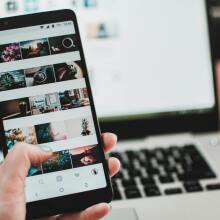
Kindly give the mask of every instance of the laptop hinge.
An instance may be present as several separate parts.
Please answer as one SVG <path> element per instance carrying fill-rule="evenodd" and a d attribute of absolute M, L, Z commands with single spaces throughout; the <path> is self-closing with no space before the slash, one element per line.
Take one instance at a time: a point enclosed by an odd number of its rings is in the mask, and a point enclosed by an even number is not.
<path fill-rule="evenodd" d="M 145 140 L 146 141 L 149 143 L 152 142 L 155 144 L 162 144 L 168 141 L 169 142 L 180 143 L 189 142 L 193 140 L 194 138 L 194 137 L 193 133 L 179 133 L 177 134 L 173 134 L 159 135 L 155 135 L 146 137 Z"/>

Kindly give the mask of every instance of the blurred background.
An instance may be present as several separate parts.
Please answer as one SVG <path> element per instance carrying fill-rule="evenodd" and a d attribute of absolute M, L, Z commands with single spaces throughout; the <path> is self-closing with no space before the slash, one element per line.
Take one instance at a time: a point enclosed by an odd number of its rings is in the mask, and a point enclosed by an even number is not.
<path fill-rule="evenodd" d="M 122 16 L 123 11 L 123 7 L 128 7 L 125 0 L 41 0 L 0 0 L 0 17 L 6 17 L 37 12 L 44 11 L 68 8 L 73 9 L 77 14 L 88 68 L 92 85 L 97 112 L 100 119 L 103 122 L 114 120 L 114 117 L 117 116 L 117 121 L 125 115 L 132 115 L 132 109 L 130 113 L 128 110 L 134 108 L 133 112 L 138 112 L 134 105 L 130 105 L 126 112 L 125 108 L 121 104 L 121 99 L 128 104 L 132 102 L 129 100 L 135 100 L 137 104 L 139 96 L 131 89 L 130 94 L 123 94 L 123 90 L 127 90 L 125 82 L 129 76 L 128 73 L 132 75 L 132 70 L 136 70 L 140 64 L 131 64 L 125 56 L 123 60 L 121 58 L 120 49 L 127 50 L 129 48 L 120 48 L 127 36 L 133 34 L 127 23 L 122 20 L 130 15 Z M 214 25 L 213 35 L 215 40 L 215 55 L 217 72 L 220 76 L 220 62 L 218 61 L 220 58 L 220 0 L 210 0 L 211 3 L 212 21 Z M 126 42 L 126 44 L 132 46 L 134 42 Z M 136 5 L 134 0 L 133 4 L 129 3 L 130 7 Z M 137 108 L 141 109 L 141 104 Z M 117 94 L 117 99 L 115 98 L 115 94 Z"/>

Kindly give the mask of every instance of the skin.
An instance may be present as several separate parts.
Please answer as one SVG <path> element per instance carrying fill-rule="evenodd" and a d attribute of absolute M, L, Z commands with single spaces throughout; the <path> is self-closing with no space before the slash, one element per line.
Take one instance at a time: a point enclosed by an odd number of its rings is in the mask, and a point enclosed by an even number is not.
<path fill-rule="evenodd" d="M 48 151 L 43 150 L 36 146 L 23 143 L 20 143 L 15 145 L 11 151 L 8 154 L 3 163 L 0 167 L 0 190 L 1 194 L 0 199 L 0 220 L 24 220 L 26 213 L 26 202 L 24 189 L 25 183 L 25 179 L 27 175 L 29 168 L 31 164 L 36 165 L 41 163 L 49 159 L 52 155 L 52 151 Z M 56 216 L 48 217 L 41 220 L 97 220 L 102 218 L 109 213 L 112 207 L 108 204 L 103 203 L 90 207 L 83 211 L 78 213 L 73 213 Z M 102 135 L 104 144 L 104 148 L 105 152 L 109 152 L 116 144 L 117 138 L 114 134 L 106 133 Z M 120 168 L 120 162 L 115 158 L 109 158 L 108 161 L 109 169 L 109 173 L 111 177 L 115 175 L 119 170 Z"/>

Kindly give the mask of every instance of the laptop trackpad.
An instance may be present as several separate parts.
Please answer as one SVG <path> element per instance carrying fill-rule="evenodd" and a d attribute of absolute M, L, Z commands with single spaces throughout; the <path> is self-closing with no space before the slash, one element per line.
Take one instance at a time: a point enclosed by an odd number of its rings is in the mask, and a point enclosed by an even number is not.
<path fill-rule="evenodd" d="M 108 216 L 103 219 L 106 220 L 114 220 L 119 219 L 134 220 L 138 220 L 135 210 L 136 209 L 130 208 L 120 208 L 118 209 L 116 208 L 112 210 Z"/>

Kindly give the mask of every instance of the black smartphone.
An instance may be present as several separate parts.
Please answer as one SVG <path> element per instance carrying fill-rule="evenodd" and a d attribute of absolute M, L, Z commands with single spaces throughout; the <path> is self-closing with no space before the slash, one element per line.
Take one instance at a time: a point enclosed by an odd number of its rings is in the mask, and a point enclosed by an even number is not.
<path fill-rule="evenodd" d="M 53 151 L 53 157 L 40 165 L 31 167 L 27 176 L 25 190 L 27 201 L 27 218 L 36 218 L 68 212 L 82 210 L 94 204 L 101 202 L 110 202 L 112 198 L 112 192 L 110 180 L 98 123 L 93 100 L 76 17 L 75 13 L 70 10 L 60 10 L 0 19 L 0 104 L 1 126 L 1 143 L 5 155 L 16 143 L 21 142 L 42 146 L 49 146 Z"/>

